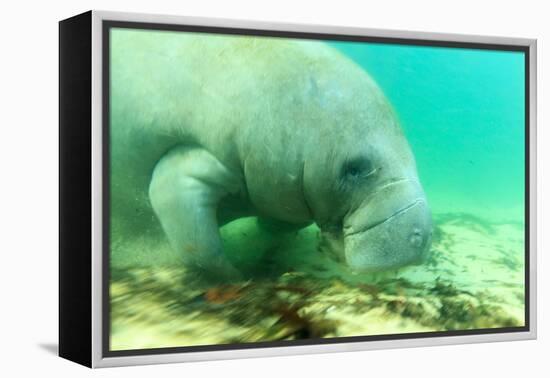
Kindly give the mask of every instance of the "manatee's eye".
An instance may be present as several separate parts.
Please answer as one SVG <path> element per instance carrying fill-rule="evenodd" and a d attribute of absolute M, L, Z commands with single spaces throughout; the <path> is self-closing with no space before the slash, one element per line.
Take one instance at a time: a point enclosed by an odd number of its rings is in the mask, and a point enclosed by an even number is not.
<path fill-rule="evenodd" d="M 360 167 L 355 165 L 352 165 L 348 166 L 346 171 L 346 175 L 353 177 L 356 177 L 360 175 L 361 171 Z"/>
<path fill-rule="evenodd" d="M 368 176 L 373 170 L 372 164 L 371 164 L 370 160 L 364 157 L 360 157 L 358 158 L 350 159 L 344 163 L 342 170 L 342 177 L 345 179 L 359 179 Z"/>

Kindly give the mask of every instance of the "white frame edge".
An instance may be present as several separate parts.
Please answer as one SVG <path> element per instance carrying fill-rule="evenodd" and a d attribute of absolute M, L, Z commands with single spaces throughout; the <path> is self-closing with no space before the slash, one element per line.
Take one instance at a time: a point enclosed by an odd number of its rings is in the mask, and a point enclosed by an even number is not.
<path fill-rule="evenodd" d="M 405 31 L 303 24 L 278 23 L 238 20 L 104 11 L 92 11 L 92 262 L 92 367 L 108 367 L 230 359 L 293 355 L 319 353 L 361 351 L 381 349 L 505 341 L 536 339 L 536 298 L 536 245 L 537 241 L 536 186 L 536 76 L 537 72 L 536 39 Z M 391 340 L 372 341 L 261 348 L 155 354 L 137 356 L 103 357 L 102 352 L 102 251 L 103 244 L 102 225 L 102 187 L 103 183 L 102 156 L 102 24 L 104 20 L 166 24 L 176 24 L 266 30 L 303 32 L 395 38 L 526 46 L 530 52 L 530 63 L 529 67 L 530 87 L 529 127 L 530 133 L 530 220 L 529 252 L 530 260 L 529 283 L 530 291 L 530 331 L 526 332 L 452 336 Z"/>

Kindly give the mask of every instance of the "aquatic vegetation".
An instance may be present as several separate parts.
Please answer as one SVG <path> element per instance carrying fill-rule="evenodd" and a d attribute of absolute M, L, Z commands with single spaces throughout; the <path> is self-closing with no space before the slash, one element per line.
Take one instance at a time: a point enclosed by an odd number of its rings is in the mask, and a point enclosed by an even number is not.
<path fill-rule="evenodd" d="M 433 331 L 443 331 L 518 326 L 523 324 L 523 297 L 521 233 L 511 234 L 507 225 L 483 224 L 471 225 L 477 218 L 459 214 L 454 217 L 447 214 L 437 223 L 438 237 L 434 242 L 432 254 L 426 264 L 375 275 L 352 275 L 329 258 L 321 259 L 315 245 L 318 232 L 312 229 L 278 244 L 286 253 L 271 250 L 266 261 L 258 260 L 260 264 L 276 264 L 271 274 L 235 284 L 218 284 L 211 286 L 200 283 L 180 265 L 113 266 L 111 270 L 111 289 L 112 349 L 123 349 L 130 345 L 135 348 L 267 341 Z M 518 242 L 515 247 L 505 240 L 511 237 Z M 493 263 L 479 266 L 478 261 L 488 261 Z M 491 238 L 487 238 L 487 230 L 492 230 Z M 485 269 L 482 276 L 476 270 Z"/>

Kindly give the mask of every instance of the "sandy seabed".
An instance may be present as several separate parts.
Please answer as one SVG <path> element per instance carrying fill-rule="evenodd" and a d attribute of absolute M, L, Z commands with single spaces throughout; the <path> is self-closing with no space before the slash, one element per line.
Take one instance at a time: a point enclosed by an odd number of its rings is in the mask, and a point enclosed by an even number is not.
<path fill-rule="evenodd" d="M 230 257 L 236 265 L 249 272 L 247 280 L 239 283 L 209 285 L 202 283 L 179 263 L 163 261 L 155 264 L 112 262 L 110 291 L 111 299 L 111 350 L 121 350 L 321 338 L 524 326 L 524 225 L 519 223 L 493 223 L 469 214 L 449 213 L 435 216 L 436 229 L 430 258 L 424 264 L 384 273 L 353 275 L 318 250 L 319 231 L 314 226 L 273 241 L 252 226 L 252 219 L 234 222 L 221 230 Z"/>

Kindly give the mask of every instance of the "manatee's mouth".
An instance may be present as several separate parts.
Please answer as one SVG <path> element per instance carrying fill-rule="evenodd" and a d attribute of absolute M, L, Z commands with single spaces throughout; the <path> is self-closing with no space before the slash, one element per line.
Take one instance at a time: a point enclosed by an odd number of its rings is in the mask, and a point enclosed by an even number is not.
<path fill-rule="evenodd" d="M 418 205 L 422 204 L 426 204 L 426 200 L 419 198 L 414 201 L 400 209 L 396 211 L 392 214 L 386 218 L 381 220 L 376 220 L 370 223 L 360 229 L 347 232 L 344 231 L 344 237 L 347 237 L 366 232 L 372 229 L 385 223 L 390 222 L 395 218 L 405 213 L 413 208 Z"/>
<path fill-rule="evenodd" d="M 359 229 L 344 233 L 344 239 L 345 261 L 352 270 L 358 272 L 371 272 L 398 268 L 405 265 L 421 263 L 427 256 L 431 244 L 432 224 L 431 216 L 425 198 L 418 198 L 404 206 L 399 208 L 389 216 L 372 220 L 367 223 L 363 223 Z"/>

